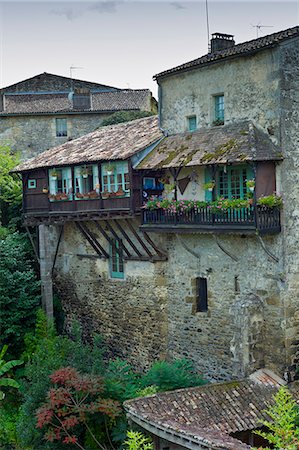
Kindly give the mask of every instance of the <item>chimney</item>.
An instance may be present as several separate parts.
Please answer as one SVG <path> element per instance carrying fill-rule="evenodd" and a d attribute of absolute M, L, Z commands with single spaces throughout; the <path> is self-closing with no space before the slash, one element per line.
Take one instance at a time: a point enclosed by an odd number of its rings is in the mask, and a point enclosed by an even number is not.
<path fill-rule="evenodd" d="M 234 36 L 232 35 L 220 33 L 212 33 L 212 38 L 210 42 L 211 46 L 211 53 L 233 47 L 235 45 Z"/>

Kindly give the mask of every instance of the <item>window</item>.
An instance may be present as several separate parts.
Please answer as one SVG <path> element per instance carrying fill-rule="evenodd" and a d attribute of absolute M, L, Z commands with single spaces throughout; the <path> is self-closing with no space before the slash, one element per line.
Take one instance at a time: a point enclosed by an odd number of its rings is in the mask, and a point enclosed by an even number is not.
<path fill-rule="evenodd" d="M 66 137 L 67 135 L 67 119 L 65 118 L 56 118 L 56 136 L 59 137 Z"/>
<path fill-rule="evenodd" d="M 111 240 L 110 249 L 110 267 L 111 277 L 114 278 L 119 278 L 123 279 L 124 277 L 124 262 L 122 245 L 122 241 L 117 239 L 113 239 Z"/>
<path fill-rule="evenodd" d="M 29 179 L 28 182 L 28 189 L 35 189 L 36 187 L 36 180 L 34 179 Z"/>
<path fill-rule="evenodd" d="M 155 178 L 149 177 L 144 177 L 143 180 L 143 189 L 145 189 L 154 190 L 156 187 L 156 182 Z"/>
<path fill-rule="evenodd" d="M 246 180 L 250 178 L 251 168 L 232 166 L 230 167 L 223 168 L 218 171 L 218 181 L 217 185 L 218 187 L 217 191 L 218 196 L 232 199 L 233 198 L 245 198 L 247 193 Z"/>
<path fill-rule="evenodd" d="M 224 121 L 224 95 L 218 95 L 214 97 L 215 105 L 215 122 L 219 122 L 218 124 L 222 123 L 223 125 Z"/>
<path fill-rule="evenodd" d="M 76 199 L 89 198 L 98 198 L 99 194 L 99 186 L 98 165 L 84 165 L 82 166 L 75 167 L 74 172 L 74 190 Z"/>
<path fill-rule="evenodd" d="M 194 116 L 191 116 L 187 118 L 188 124 L 188 131 L 190 131 L 191 132 L 196 130 L 197 128 L 197 122 L 195 114 Z"/>
<path fill-rule="evenodd" d="M 205 278 L 197 278 L 197 295 L 196 308 L 196 312 L 204 312 L 208 311 L 208 302 L 207 283 L 207 279 Z"/>
<path fill-rule="evenodd" d="M 106 163 L 102 164 L 102 192 L 104 195 L 115 194 L 122 196 L 130 196 L 130 185 L 129 176 L 128 161 L 117 161 L 112 163 Z"/>
<path fill-rule="evenodd" d="M 72 200 L 72 175 L 71 168 L 62 168 L 58 169 L 54 168 L 49 170 L 49 181 L 50 193 L 49 197 L 50 201 L 61 200 Z"/>

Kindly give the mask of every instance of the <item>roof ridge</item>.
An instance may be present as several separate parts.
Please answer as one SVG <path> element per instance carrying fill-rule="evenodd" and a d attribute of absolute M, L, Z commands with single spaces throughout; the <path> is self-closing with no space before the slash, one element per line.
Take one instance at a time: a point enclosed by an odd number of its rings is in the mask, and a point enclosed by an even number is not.
<path fill-rule="evenodd" d="M 206 64 L 217 61 L 223 59 L 227 57 L 231 57 L 239 54 L 246 53 L 253 50 L 260 50 L 267 47 L 278 44 L 278 42 L 291 38 L 299 34 L 299 27 L 297 24 L 296 26 L 267 35 L 247 41 L 236 44 L 231 47 L 217 51 L 212 53 L 208 53 L 185 63 L 179 65 L 167 70 L 161 72 L 153 76 L 154 81 L 155 80 L 160 77 L 177 72 L 191 68 L 195 67 L 201 64 Z M 244 47 L 249 46 L 251 47 L 253 43 L 261 44 L 265 41 L 264 45 L 258 45 L 252 49 L 241 51 L 237 51 Z M 272 39 L 272 42 L 266 42 L 270 40 Z"/>

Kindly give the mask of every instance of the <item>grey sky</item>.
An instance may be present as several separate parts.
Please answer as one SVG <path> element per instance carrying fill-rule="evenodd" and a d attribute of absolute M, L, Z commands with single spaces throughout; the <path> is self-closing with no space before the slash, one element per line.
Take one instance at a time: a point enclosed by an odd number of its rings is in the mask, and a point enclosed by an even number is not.
<path fill-rule="evenodd" d="M 205 1 L 142 1 L 136 2 L 119 0 L 115 1 L 51 1 L 0 1 L 0 87 L 9 85 L 42 72 L 48 72 L 68 76 L 70 65 L 84 67 L 73 71 L 73 77 L 126 88 L 150 88 L 156 96 L 156 84 L 151 80 L 154 74 L 197 57 L 207 52 L 207 37 L 205 7 Z M 261 28 L 260 35 L 267 34 L 297 25 L 299 21 L 299 3 L 294 1 L 217 1 L 209 0 L 210 32 L 221 32 L 234 34 L 236 43 L 256 38 L 256 30 L 251 24 L 271 25 L 273 28 Z"/>

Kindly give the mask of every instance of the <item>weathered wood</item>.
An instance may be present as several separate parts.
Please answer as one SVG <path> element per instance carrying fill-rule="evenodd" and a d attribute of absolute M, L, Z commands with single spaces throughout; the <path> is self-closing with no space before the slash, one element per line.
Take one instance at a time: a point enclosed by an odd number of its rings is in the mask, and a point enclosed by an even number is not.
<path fill-rule="evenodd" d="M 117 220 L 113 220 L 113 222 L 117 227 L 119 230 L 123 235 L 128 242 L 131 247 L 132 247 L 136 254 L 140 257 L 142 256 L 142 254 L 139 250 L 135 245 L 126 232 L 122 227 L 118 221 Z"/>
<path fill-rule="evenodd" d="M 77 228 L 86 239 L 99 256 L 106 258 L 110 258 L 108 254 L 93 236 L 90 236 L 89 232 L 85 228 L 83 224 L 79 222 L 75 222 L 75 224 Z"/>
<path fill-rule="evenodd" d="M 109 230 L 113 235 L 117 241 L 118 241 L 122 248 L 124 250 L 128 257 L 129 257 L 132 255 L 123 243 L 120 238 L 117 234 L 113 228 L 109 223 L 108 221 L 105 221 L 105 223 L 109 229 Z"/>
<path fill-rule="evenodd" d="M 102 235 L 107 241 L 109 245 L 112 245 L 112 241 L 111 239 L 104 229 L 97 221 L 93 221 L 93 222 Z M 115 247 L 115 250 L 122 259 L 123 255 L 123 254 L 121 249 L 117 247 Z"/>
<path fill-rule="evenodd" d="M 151 258 L 153 255 L 148 248 L 134 228 L 130 222 L 130 220 L 126 219 L 125 220 L 126 222 L 131 231 L 142 247 Z"/>
<path fill-rule="evenodd" d="M 167 256 L 167 254 L 163 251 L 159 249 L 146 232 L 147 231 L 143 231 L 143 235 L 147 241 L 152 247 L 156 252 L 159 255 Z"/>
<path fill-rule="evenodd" d="M 40 263 L 40 260 L 39 256 L 38 251 L 35 244 L 29 229 L 28 226 L 25 225 L 25 228 L 30 241 L 36 258 L 39 263 Z"/>

